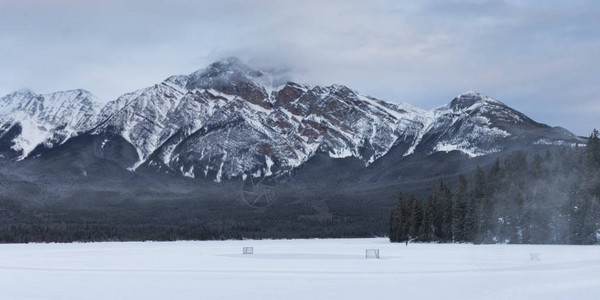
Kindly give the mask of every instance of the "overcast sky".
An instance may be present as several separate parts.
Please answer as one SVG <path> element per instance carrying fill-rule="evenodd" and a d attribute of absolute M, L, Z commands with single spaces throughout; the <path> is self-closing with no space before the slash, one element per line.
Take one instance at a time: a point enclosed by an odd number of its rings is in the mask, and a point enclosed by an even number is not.
<path fill-rule="evenodd" d="M 109 1 L 0 0 L 0 95 L 25 87 L 40 93 L 79 88 L 87 89 L 105 101 L 113 100 L 121 94 L 154 84 L 173 74 L 188 74 L 224 57 L 236 56 L 250 65 L 287 70 L 294 79 L 305 83 L 320 84 L 340 83 L 375 97 L 391 101 L 403 101 L 427 109 L 443 105 L 462 91 L 476 90 L 504 102 L 540 122 L 564 127 L 579 135 L 589 135 L 592 128 L 600 126 L 600 1 L 422 1 L 248 1 L 159 1 L 153 0 Z"/>

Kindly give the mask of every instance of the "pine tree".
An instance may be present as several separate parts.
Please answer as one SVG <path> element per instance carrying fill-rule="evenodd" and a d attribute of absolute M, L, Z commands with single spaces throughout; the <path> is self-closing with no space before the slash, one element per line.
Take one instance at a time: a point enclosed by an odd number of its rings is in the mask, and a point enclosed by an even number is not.
<path fill-rule="evenodd" d="M 500 160 L 497 158 L 490 169 L 488 177 L 488 186 L 490 194 L 494 193 L 498 190 L 501 183 L 502 171 L 501 167 L 500 166 Z"/>
<path fill-rule="evenodd" d="M 597 167 L 600 166 L 600 144 L 599 131 L 596 129 L 594 129 L 590 136 L 588 140 L 586 149 L 588 154 L 588 160 Z"/>
<path fill-rule="evenodd" d="M 475 218 L 474 223 L 476 227 L 474 230 L 474 236 L 473 238 L 475 243 L 485 243 L 491 240 L 493 206 L 493 202 L 490 201 L 488 181 L 484 172 L 479 166 L 477 166 L 473 181 L 473 196 L 475 205 L 474 210 Z"/>
<path fill-rule="evenodd" d="M 410 235 L 409 233 L 411 225 L 410 220 L 411 222 L 411 213 L 412 205 L 411 201 L 412 199 L 413 198 L 409 197 L 408 198 L 404 198 L 404 200 L 401 206 L 401 221 L 402 219 L 401 226 L 401 241 L 405 241 L 410 240 Z"/>
<path fill-rule="evenodd" d="M 422 222 L 420 226 L 419 236 L 419 240 L 422 241 L 429 242 L 433 240 L 432 235 L 433 230 L 432 229 L 432 218 L 431 220 L 432 215 L 430 211 L 431 209 L 431 198 L 432 196 L 430 195 L 428 200 L 422 204 L 423 211 L 422 218 Z"/>
<path fill-rule="evenodd" d="M 466 240 L 465 223 L 465 218 L 467 213 L 468 191 L 468 187 L 466 178 L 462 175 L 459 175 L 458 182 L 454 199 L 453 203 L 452 216 L 452 226 L 453 240 L 457 242 L 462 242 Z"/>
<path fill-rule="evenodd" d="M 596 231 L 600 229 L 600 199 L 594 197 L 589 199 L 588 209 L 586 211 L 586 215 L 583 221 L 582 232 L 582 244 L 594 244 L 599 242 L 596 236 Z"/>
<path fill-rule="evenodd" d="M 428 208 L 427 213 L 428 217 L 428 221 L 431 227 L 431 237 L 430 241 L 438 241 L 442 240 L 441 235 L 442 230 L 443 214 L 442 209 L 440 206 L 440 201 L 438 193 L 432 193 L 429 199 L 428 204 Z"/>
<path fill-rule="evenodd" d="M 565 206 L 566 213 L 568 222 L 568 243 L 573 244 L 582 244 L 584 240 L 584 236 L 583 232 L 585 220 L 585 209 L 586 209 L 584 201 L 580 198 L 581 190 L 575 187 L 571 189 L 569 195 L 569 199 Z"/>
<path fill-rule="evenodd" d="M 484 193 L 484 174 L 480 167 L 477 166 L 473 180 L 468 182 L 468 187 L 465 210 L 464 229 L 463 227 L 465 241 L 472 242 L 475 240 L 479 229 L 479 218 L 481 202 Z"/>
<path fill-rule="evenodd" d="M 451 190 L 442 182 L 440 182 L 440 186 L 438 192 L 438 196 L 440 203 L 439 207 L 441 218 L 441 226 L 440 237 L 441 241 L 446 242 L 454 241 L 453 240 L 452 226 L 453 220 L 453 196 Z"/>
<path fill-rule="evenodd" d="M 398 202 L 396 208 L 392 209 L 390 217 L 390 233 L 389 237 L 392 242 L 399 242 L 403 241 L 404 234 L 403 229 L 403 222 L 406 220 L 403 220 L 403 211 L 402 209 L 405 205 L 405 201 L 403 193 L 399 190 L 398 197 Z"/>
<path fill-rule="evenodd" d="M 409 239 L 413 239 L 417 240 L 419 239 L 419 235 L 421 231 L 421 226 L 423 222 L 423 204 L 421 200 L 416 198 L 415 194 L 411 194 L 409 202 L 410 202 L 409 235 Z"/>

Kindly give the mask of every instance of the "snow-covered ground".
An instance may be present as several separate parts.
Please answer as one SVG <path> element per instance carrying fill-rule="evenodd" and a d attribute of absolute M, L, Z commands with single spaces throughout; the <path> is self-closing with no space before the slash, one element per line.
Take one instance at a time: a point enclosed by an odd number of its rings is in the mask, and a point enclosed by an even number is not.
<path fill-rule="evenodd" d="M 371 239 L 292 240 L 173 242 L 152 242 L 0 245 L 0 299 L 7 299 L 304 299 L 511 299 L 600 299 L 600 246 L 516 245 L 391 244 L 386 238 Z M 365 259 L 366 248 L 379 248 L 381 259 Z M 254 246 L 254 255 L 242 255 L 243 246 Z"/>

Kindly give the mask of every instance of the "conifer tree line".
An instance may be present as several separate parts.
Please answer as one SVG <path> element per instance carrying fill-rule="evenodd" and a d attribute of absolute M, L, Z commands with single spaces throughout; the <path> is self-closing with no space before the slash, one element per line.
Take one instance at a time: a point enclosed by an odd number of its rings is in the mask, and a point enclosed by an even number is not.
<path fill-rule="evenodd" d="M 520 244 L 598 244 L 598 233 L 600 233 L 600 142 L 598 130 L 594 130 L 584 147 L 564 147 L 552 152 L 528 154 L 522 151 L 515 151 L 502 160 L 498 160 L 486 171 L 478 167 L 470 178 L 460 175 L 453 190 L 442 182 L 435 187 L 426 199 L 420 199 L 413 195 L 405 195 L 399 192 L 397 207 L 392 210 L 390 221 L 390 241 L 395 242 L 414 241 L 431 242 L 515 243 Z"/>

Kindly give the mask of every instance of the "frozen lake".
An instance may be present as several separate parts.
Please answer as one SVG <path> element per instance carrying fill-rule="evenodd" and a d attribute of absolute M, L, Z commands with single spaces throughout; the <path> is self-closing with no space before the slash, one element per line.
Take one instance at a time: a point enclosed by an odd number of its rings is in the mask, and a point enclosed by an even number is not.
<path fill-rule="evenodd" d="M 30 244 L 0 245 L 0 299 L 286 299 L 421 299 L 425 298 L 466 299 L 600 299 L 600 246 L 514 245 L 392 244 L 385 238 L 367 239 L 292 240 L 172 242 L 118 242 L 78 244 Z M 381 259 L 365 259 L 366 248 L 380 249 Z M 254 247 L 254 255 L 243 255 L 241 249 L 246 246 Z"/>

